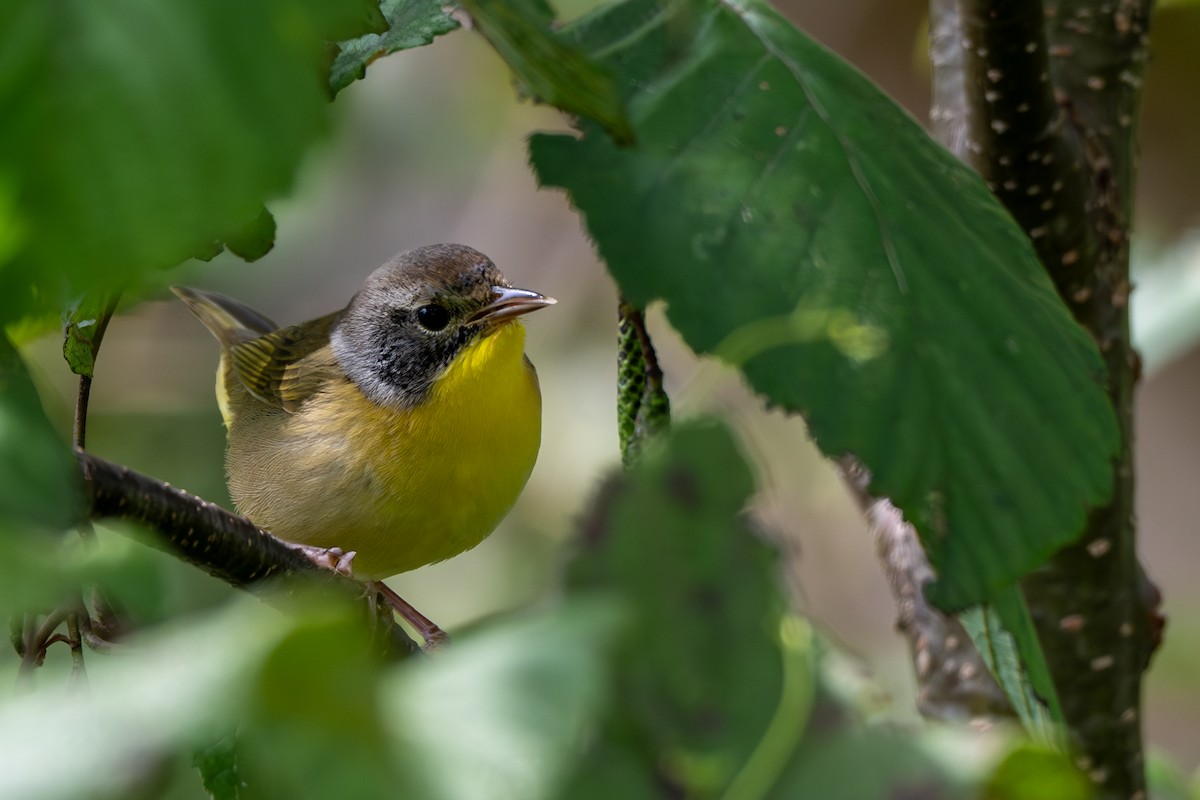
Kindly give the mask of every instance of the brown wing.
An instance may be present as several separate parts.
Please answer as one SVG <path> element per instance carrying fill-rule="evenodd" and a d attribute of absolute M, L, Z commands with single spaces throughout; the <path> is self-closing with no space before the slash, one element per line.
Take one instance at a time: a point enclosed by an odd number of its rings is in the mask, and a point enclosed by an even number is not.
<path fill-rule="evenodd" d="M 336 313 L 306 323 L 274 331 L 263 336 L 240 343 L 231 348 L 230 355 L 232 370 L 249 392 L 258 399 L 292 413 L 330 381 L 346 379 L 334 359 L 330 345 L 330 334 L 337 317 Z"/>

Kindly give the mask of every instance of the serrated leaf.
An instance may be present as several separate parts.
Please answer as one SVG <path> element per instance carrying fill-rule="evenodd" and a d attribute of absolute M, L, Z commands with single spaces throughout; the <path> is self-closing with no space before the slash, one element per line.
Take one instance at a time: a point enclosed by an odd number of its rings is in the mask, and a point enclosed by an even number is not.
<path fill-rule="evenodd" d="M 830 456 L 854 453 L 872 472 L 871 494 L 890 497 L 917 528 L 940 579 L 928 588 L 931 600 L 952 611 L 983 602 L 1080 534 L 1086 508 L 1106 498 L 1119 434 L 1112 410 L 1099 384 L 1103 369 L 1097 350 L 1062 305 L 1025 236 L 975 175 L 927 136 L 909 116 L 855 70 L 799 32 L 762 2 L 630 0 L 584 20 L 568 33 L 625 86 L 638 146 L 618 149 L 592 125 L 583 124 L 582 136 L 536 135 L 529 150 L 541 183 L 566 188 L 624 294 L 638 306 L 662 297 L 671 321 L 696 352 L 717 354 L 742 368 L 749 382 L 772 403 L 803 414 L 818 445 Z"/>
<path fill-rule="evenodd" d="M 10 320 L 33 309 L 59 305 L 63 298 L 119 285 L 149 269 L 173 265 L 256 216 L 265 200 L 287 190 L 305 149 L 328 125 L 327 41 L 358 35 L 378 18 L 378 7 L 369 0 L 182 0 L 170 3 L 147 0 L 47 3 L 36 0 L 10 0 L 0 10 L 0 178 L 12 188 L 21 236 L 14 258 L 0 273 L 0 320 Z"/>
<path fill-rule="evenodd" d="M 629 144 L 633 137 L 619 91 L 611 74 L 570 43 L 551 30 L 547 5 L 537 0 L 462 0 L 461 5 L 470 15 L 476 27 L 509 66 L 523 92 L 537 101 L 550 104 L 566 112 L 597 121 L 618 143 Z"/>
<path fill-rule="evenodd" d="M 782 709 L 783 665 L 778 634 L 783 607 L 773 551 L 750 528 L 741 513 L 754 487 L 753 476 L 726 428 L 707 422 L 680 424 L 649 442 L 632 471 L 609 482 L 584 526 L 581 551 L 568 569 L 569 588 L 617 593 L 637 614 L 617 658 L 618 704 L 611 709 L 607 726 L 611 755 L 589 761 L 575 783 L 613 787 L 606 763 L 632 743 L 639 748 L 636 758 L 663 771 L 665 780 L 689 796 L 716 796 L 738 775 L 767 735 L 778 710 L 797 717 L 802 730 L 806 711 L 799 702 Z"/>
<path fill-rule="evenodd" d="M 436 0 L 381 0 L 380 9 L 388 27 L 381 33 L 369 33 L 340 43 L 331 68 L 330 87 L 335 94 L 353 82 L 364 77 L 367 67 L 376 59 L 401 50 L 427 45 L 436 37 L 457 29 L 460 25 L 447 11 L 446 5 Z"/>

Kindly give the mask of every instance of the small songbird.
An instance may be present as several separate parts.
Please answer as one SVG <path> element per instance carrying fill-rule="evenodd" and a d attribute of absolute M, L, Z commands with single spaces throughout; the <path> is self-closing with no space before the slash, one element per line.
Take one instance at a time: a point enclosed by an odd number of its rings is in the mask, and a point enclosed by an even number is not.
<path fill-rule="evenodd" d="M 282 539 L 305 546 L 353 551 L 352 571 L 363 578 L 380 579 L 454 556 L 482 542 L 512 507 L 532 471 L 540 444 L 541 400 L 536 372 L 524 352 L 525 331 L 520 316 L 555 303 L 540 293 L 512 288 L 488 257 L 467 246 L 441 243 L 400 254 L 372 273 L 345 309 L 283 329 L 257 311 L 224 295 L 182 287 L 172 289 L 221 343 L 216 392 L 227 429 L 226 471 L 236 510 Z"/>

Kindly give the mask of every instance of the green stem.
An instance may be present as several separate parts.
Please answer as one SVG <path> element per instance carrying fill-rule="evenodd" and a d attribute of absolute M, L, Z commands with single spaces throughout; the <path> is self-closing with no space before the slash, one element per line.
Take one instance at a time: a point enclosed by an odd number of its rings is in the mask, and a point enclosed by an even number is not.
<path fill-rule="evenodd" d="M 808 623 L 799 617 L 788 615 L 781 620 L 779 638 L 782 661 L 782 683 L 779 701 L 774 714 L 757 746 L 725 791 L 722 800 L 757 800 L 767 796 L 799 745 L 811 713 L 815 690 L 815 676 L 812 631 Z"/>

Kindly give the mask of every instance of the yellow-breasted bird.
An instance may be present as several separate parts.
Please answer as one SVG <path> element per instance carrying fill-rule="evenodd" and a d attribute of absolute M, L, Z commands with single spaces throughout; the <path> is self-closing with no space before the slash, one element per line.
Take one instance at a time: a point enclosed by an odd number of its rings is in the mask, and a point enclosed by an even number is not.
<path fill-rule="evenodd" d="M 485 255 L 464 245 L 440 244 L 401 253 L 371 274 L 345 309 L 283 329 L 257 311 L 224 295 L 181 287 L 172 289 L 221 343 L 216 392 L 227 430 L 226 472 L 236 510 L 283 540 L 311 547 L 354 551 L 353 572 L 368 579 L 380 579 L 454 556 L 482 542 L 511 508 L 532 470 L 540 444 L 541 402 L 536 372 L 524 352 L 523 315 L 556 302 L 536 292 L 513 288 Z"/>

